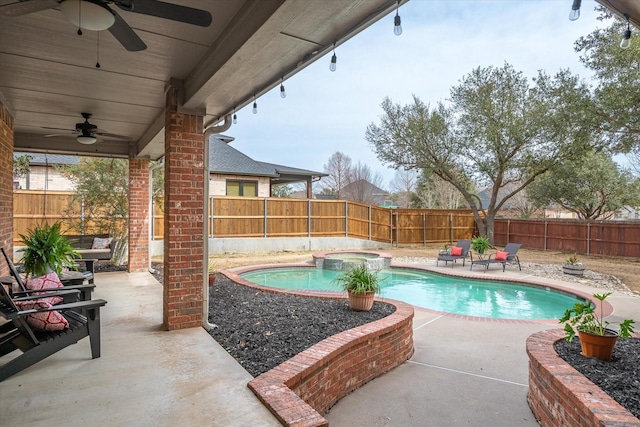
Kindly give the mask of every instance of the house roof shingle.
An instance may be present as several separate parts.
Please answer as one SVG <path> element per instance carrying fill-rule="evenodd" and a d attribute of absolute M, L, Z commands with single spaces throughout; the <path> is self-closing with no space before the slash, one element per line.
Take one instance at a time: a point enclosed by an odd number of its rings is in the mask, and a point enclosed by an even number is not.
<path fill-rule="evenodd" d="M 274 178 L 274 181 L 289 182 L 293 182 L 302 180 L 307 177 L 318 177 L 327 176 L 327 174 L 319 172 L 254 160 L 229 145 L 233 138 L 221 135 L 215 135 L 210 138 L 209 168 L 211 173 L 256 176 L 263 176 Z"/>

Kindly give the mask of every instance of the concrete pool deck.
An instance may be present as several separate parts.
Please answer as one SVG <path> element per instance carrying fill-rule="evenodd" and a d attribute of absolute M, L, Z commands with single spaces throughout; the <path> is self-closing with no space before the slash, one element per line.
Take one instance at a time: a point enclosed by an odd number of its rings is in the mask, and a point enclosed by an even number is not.
<path fill-rule="evenodd" d="M 162 288 L 149 273 L 97 273 L 95 298 L 104 298 L 109 302 L 102 312 L 102 358 L 90 360 L 88 339 L 83 340 L 0 383 L 0 425 L 54 426 L 85 423 L 114 426 L 200 426 L 276 426 L 280 424 L 246 386 L 251 376 L 201 328 L 170 332 L 162 331 Z M 332 426 L 538 426 L 526 402 L 528 375 L 528 360 L 525 350 L 525 339 L 539 330 L 560 327 L 554 322 L 538 322 L 477 320 L 416 309 L 413 325 L 415 354 L 408 362 L 363 386 L 337 403 L 326 416 Z M 608 298 L 614 308 L 611 321 L 635 317 L 640 311 L 640 298 L 617 293 Z M 524 279 L 533 278 L 509 266 L 504 274 L 501 270 L 471 272 L 474 277 Z M 603 291 L 586 285 L 545 280 L 563 287 L 589 293 Z M 469 268 L 429 266 L 433 271 L 469 275 Z"/>
<path fill-rule="evenodd" d="M 537 331 L 561 328 L 555 321 L 532 322 L 491 319 L 481 320 L 443 314 L 416 308 L 414 318 L 414 355 L 408 362 L 365 385 L 337 403 L 326 416 L 332 426 L 493 426 L 539 426 L 526 401 L 528 389 L 528 359 L 525 348 L 527 337 Z M 456 267 L 452 273 L 476 277 L 534 281 L 589 294 L 604 290 L 582 284 L 539 278 L 508 267 L 506 273 L 499 270 L 472 272 L 467 268 Z M 608 299 L 614 310 L 608 319 L 613 322 L 636 317 L 640 310 L 640 297 L 615 292 Z M 451 268 L 429 266 L 429 270 L 452 274 Z"/>

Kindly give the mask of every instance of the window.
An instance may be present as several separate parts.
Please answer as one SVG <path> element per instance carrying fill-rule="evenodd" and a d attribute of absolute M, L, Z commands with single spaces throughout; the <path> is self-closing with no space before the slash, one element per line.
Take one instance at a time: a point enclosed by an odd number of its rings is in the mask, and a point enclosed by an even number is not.
<path fill-rule="evenodd" d="M 258 193 L 258 181 L 229 180 L 228 180 L 226 182 L 226 196 L 233 196 L 256 197 Z"/>

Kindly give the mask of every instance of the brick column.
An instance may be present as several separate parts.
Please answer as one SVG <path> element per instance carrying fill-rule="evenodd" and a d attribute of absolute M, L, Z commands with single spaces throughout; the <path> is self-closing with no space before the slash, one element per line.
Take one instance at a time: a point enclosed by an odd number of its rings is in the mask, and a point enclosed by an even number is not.
<path fill-rule="evenodd" d="M 145 159 L 133 158 L 129 158 L 129 257 L 128 266 L 129 272 L 136 272 L 147 271 L 149 267 L 149 223 L 150 217 L 149 200 L 150 178 L 149 161 Z"/>
<path fill-rule="evenodd" d="M 13 149 L 14 145 L 13 118 L 6 107 L 0 101 L 0 246 L 3 247 L 9 256 L 13 258 Z M 8 275 L 8 268 L 4 261 L 0 265 L 0 275 Z"/>
<path fill-rule="evenodd" d="M 205 201 L 204 188 L 204 140 L 202 116 L 177 113 L 177 89 L 172 85 L 167 93 L 167 101 L 165 121 L 165 208 L 164 225 L 165 229 L 164 244 L 164 292 L 163 315 L 165 329 L 172 330 L 201 326 L 203 321 L 204 247 L 204 205 Z"/>

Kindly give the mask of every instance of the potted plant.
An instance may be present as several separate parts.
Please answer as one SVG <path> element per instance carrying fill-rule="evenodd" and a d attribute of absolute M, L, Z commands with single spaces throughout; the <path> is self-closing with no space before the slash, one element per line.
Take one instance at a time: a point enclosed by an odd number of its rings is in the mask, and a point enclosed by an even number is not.
<path fill-rule="evenodd" d="M 566 258 L 562 266 L 563 273 L 576 276 L 583 276 L 584 270 L 584 264 L 578 260 L 577 255 L 575 254 L 567 258 Z"/>
<path fill-rule="evenodd" d="M 439 251 L 438 255 L 449 255 L 450 251 L 451 244 L 449 243 L 445 243 Z"/>
<path fill-rule="evenodd" d="M 477 236 L 471 239 L 471 248 L 474 252 L 478 254 L 480 259 L 482 259 L 486 251 L 492 248 L 491 244 L 486 236 Z"/>
<path fill-rule="evenodd" d="M 613 348 L 616 342 L 618 337 L 627 338 L 632 336 L 634 320 L 628 319 L 619 324 L 619 332 L 608 328 L 610 323 L 603 319 L 603 309 L 601 303 L 599 316 L 596 313 L 596 308 L 590 300 L 586 302 L 577 302 L 572 309 L 568 309 L 560 319 L 560 323 L 565 323 L 564 329 L 566 333 L 566 340 L 571 341 L 576 336 L 576 330 L 581 342 L 582 353 L 584 356 L 591 357 L 606 361 L 610 360 L 613 352 Z M 612 292 L 602 294 L 593 294 L 594 298 L 598 299 L 602 303 Z"/>
<path fill-rule="evenodd" d="M 57 222 L 52 225 L 40 225 L 28 230 L 28 235 L 19 234 L 26 247 L 22 250 L 24 253 L 22 261 L 27 278 L 30 276 L 35 277 L 42 276 L 52 271 L 60 274 L 63 267 L 75 268 L 74 260 L 78 255 L 61 231 L 61 223 Z"/>
<path fill-rule="evenodd" d="M 340 274 L 335 281 L 348 293 L 350 306 L 353 311 L 370 311 L 373 305 L 375 294 L 381 291 L 381 280 L 378 271 L 370 271 L 367 267 L 365 263 L 359 263 Z"/>

